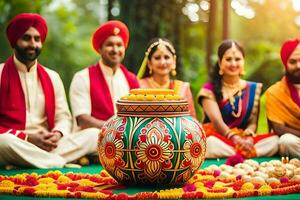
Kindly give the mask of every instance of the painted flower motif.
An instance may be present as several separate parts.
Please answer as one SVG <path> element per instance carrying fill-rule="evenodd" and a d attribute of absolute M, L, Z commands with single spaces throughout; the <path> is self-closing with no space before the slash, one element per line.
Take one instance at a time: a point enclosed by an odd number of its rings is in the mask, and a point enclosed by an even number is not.
<path fill-rule="evenodd" d="M 122 158 L 124 154 L 123 152 L 124 144 L 122 140 L 122 134 L 119 132 L 117 132 L 112 129 L 107 129 L 105 135 L 103 135 L 99 144 L 100 148 L 99 154 L 100 158 L 102 161 L 102 163 L 107 170 L 113 171 L 116 167 L 121 166 L 122 166 L 126 163 L 122 160 Z"/>
<path fill-rule="evenodd" d="M 143 128 L 139 137 L 139 141 L 137 143 L 137 149 L 136 154 L 137 158 L 136 165 L 139 168 L 144 170 L 145 176 L 150 177 L 150 179 L 154 181 L 161 175 L 161 170 L 171 168 L 172 164 L 170 160 L 173 156 L 173 151 L 174 147 L 171 141 L 171 137 L 167 128 L 164 124 L 160 119 L 156 118 Z"/>
<path fill-rule="evenodd" d="M 182 118 L 182 122 L 181 123 L 185 132 L 186 132 L 186 140 L 183 146 L 183 148 L 185 151 L 184 155 L 185 159 L 183 160 L 182 165 L 183 167 L 190 166 L 193 171 L 197 170 L 200 166 L 204 159 L 206 145 L 204 140 L 205 136 L 203 130 L 199 127 L 197 123 L 190 121 L 186 119 Z"/>

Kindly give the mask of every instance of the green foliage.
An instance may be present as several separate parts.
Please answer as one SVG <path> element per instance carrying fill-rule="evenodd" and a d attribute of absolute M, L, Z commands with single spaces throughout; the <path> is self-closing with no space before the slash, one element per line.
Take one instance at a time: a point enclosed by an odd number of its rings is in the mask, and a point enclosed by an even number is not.
<path fill-rule="evenodd" d="M 274 83 L 279 80 L 282 75 L 282 65 L 279 56 L 279 46 L 271 42 L 262 40 L 250 43 L 249 44 L 246 50 L 246 74 L 245 78 L 256 82 L 260 82 L 264 84 L 263 90 L 265 90 Z"/>

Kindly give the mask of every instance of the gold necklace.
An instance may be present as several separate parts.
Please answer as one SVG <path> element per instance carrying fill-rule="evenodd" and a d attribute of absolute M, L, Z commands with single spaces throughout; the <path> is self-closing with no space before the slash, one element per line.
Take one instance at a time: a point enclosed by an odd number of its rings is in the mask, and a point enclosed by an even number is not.
<path fill-rule="evenodd" d="M 153 78 L 154 77 L 150 77 L 149 80 L 150 85 L 152 88 L 156 88 L 167 89 L 170 87 L 170 80 L 168 79 L 167 83 L 166 83 L 162 85 L 156 82 Z"/>
<path fill-rule="evenodd" d="M 225 83 L 223 80 L 222 83 L 223 87 L 223 92 L 227 97 L 231 106 L 232 110 L 231 115 L 236 118 L 240 117 L 242 110 L 242 98 L 241 100 L 242 92 L 242 88 L 239 80 L 237 83 L 231 84 Z M 235 112 L 235 94 L 239 95 L 238 96 L 238 110 L 239 111 Z"/>

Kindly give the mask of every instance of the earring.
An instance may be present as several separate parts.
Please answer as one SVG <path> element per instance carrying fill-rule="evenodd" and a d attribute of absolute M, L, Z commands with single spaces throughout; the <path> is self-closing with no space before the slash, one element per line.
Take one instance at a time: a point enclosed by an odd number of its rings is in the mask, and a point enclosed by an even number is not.
<path fill-rule="evenodd" d="M 171 74 L 173 77 L 177 75 L 177 73 L 175 69 L 172 69 L 171 72 Z"/>
<path fill-rule="evenodd" d="M 218 75 L 223 75 L 224 73 L 222 69 L 220 68 L 218 73 L 220 74 Z"/>
<path fill-rule="evenodd" d="M 242 67 L 240 73 L 240 75 L 245 75 L 246 73 L 244 67 Z"/>
<path fill-rule="evenodd" d="M 172 67 L 171 72 L 171 76 L 175 77 L 177 74 L 176 69 L 176 65 Z"/>
<path fill-rule="evenodd" d="M 153 71 L 152 72 L 152 68 L 149 68 L 149 74 L 152 75 Z"/>

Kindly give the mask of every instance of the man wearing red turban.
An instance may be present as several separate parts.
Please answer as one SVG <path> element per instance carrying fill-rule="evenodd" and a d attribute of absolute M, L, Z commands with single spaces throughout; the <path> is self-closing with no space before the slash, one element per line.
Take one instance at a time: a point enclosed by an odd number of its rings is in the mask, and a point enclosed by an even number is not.
<path fill-rule="evenodd" d="M 128 94 L 130 89 L 139 87 L 139 85 L 135 75 L 127 70 L 121 63 L 123 61 L 125 54 L 125 49 L 127 48 L 129 39 L 129 32 L 127 26 L 120 21 L 112 20 L 101 25 L 94 33 L 92 37 L 92 42 L 94 50 L 100 54 L 101 58 L 97 63 L 86 68 L 76 73 L 73 78 L 70 88 L 70 98 L 72 110 L 77 122 L 78 128 L 83 129 L 91 127 L 101 128 L 105 122 L 107 120 L 116 113 L 116 108 L 115 103 L 120 97 Z"/>
<path fill-rule="evenodd" d="M 81 150 L 79 144 L 86 145 L 89 139 L 80 138 L 76 139 L 81 134 L 75 134 L 70 137 L 71 123 L 71 116 L 68 107 L 62 81 L 56 72 L 41 65 L 37 60 L 47 35 L 47 24 L 44 18 L 38 14 L 30 13 L 25 13 L 15 16 L 9 23 L 6 30 L 7 37 L 14 52 L 12 56 L 7 59 L 5 63 L 0 64 L 0 166 L 10 164 L 21 166 L 42 168 L 61 167 L 67 162 L 71 161 L 80 157 L 89 152 Z M 82 142 L 74 145 L 74 141 Z"/>
<path fill-rule="evenodd" d="M 279 143 L 279 151 L 282 156 L 300 157 L 300 40 L 295 39 L 293 40 L 288 40 L 284 42 L 281 48 L 281 59 L 283 64 L 285 68 L 285 75 L 281 80 L 270 87 L 266 92 L 266 105 L 267 117 L 272 129 L 280 136 Z"/>

